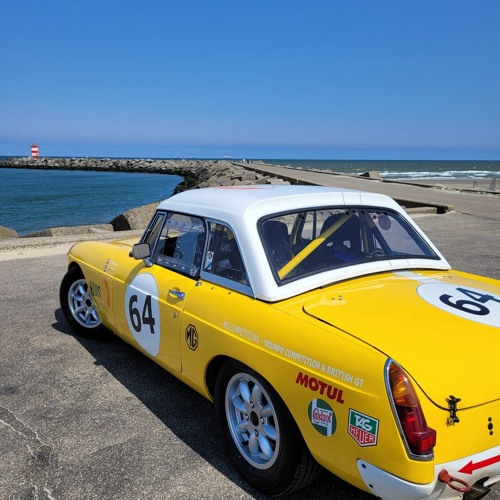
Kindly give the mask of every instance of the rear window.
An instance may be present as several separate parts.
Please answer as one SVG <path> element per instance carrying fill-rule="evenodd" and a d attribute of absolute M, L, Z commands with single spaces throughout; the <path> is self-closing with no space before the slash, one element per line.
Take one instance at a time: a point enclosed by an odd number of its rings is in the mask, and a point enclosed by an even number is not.
<path fill-rule="evenodd" d="M 269 262 L 279 284 L 310 275 L 341 267 L 377 260 L 418 258 L 422 259 L 438 259 L 436 254 L 405 219 L 395 211 L 365 208 L 330 208 L 281 214 L 263 219 L 259 223 L 259 231 Z"/>

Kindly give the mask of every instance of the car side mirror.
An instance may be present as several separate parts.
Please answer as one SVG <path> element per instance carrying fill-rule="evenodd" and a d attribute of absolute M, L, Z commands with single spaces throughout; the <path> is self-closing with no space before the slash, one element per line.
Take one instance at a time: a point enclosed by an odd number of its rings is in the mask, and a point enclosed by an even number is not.
<path fill-rule="evenodd" d="M 152 265 L 151 256 L 151 252 L 149 243 L 138 243 L 133 245 L 131 255 L 134 259 L 138 260 L 142 259 L 147 267 L 151 267 Z"/>

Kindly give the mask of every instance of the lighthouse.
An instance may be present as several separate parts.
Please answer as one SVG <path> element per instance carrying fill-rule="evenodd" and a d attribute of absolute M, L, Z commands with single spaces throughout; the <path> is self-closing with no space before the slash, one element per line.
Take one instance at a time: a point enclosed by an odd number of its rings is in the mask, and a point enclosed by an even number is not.
<path fill-rule="evenodd" d="M 38 145 L 37 145 L 33 143 L 31 146 L 31 157 L 39 158 L 39 150 Z"/>

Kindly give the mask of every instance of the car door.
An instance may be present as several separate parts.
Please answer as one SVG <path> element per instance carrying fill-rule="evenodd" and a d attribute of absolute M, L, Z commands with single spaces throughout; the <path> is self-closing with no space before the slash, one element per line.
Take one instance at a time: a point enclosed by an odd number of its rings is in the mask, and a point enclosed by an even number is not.
<path fill-rule="evenodd" d="M 205 384 L 205 370 L 209 361 L 221 353 L 227 353 L 228 345 L 225 339 L 235 333 L 243 339 L 255 342 L 258 336 L 244 329 L 242 325 L 260 321 L 260 317 L 254 315 L 258 310 L 240 250 L 234 234 L 229 226 L 219 221 L 207 221 L 206 226 L 207 232 L 205 253 L 199 281 L 187 297 L 182 316 L 181 333 L 182 374 L 203 392 Z"/>
<path fill-rule="evenodd" d="M 152 249 L 150 258 L 145 260 L 145 265 L 127 280 L 123 305 L 125 320 L 122 327 L 146 353 L 161 365 L 181 372 L 180 338 L 181 319 L 187 296 L 196 285 L 200 269 L 205 239 L 205 229 L 202 219 L 182 214 L 164 213 L 152 221 L 153 228 L 146 232 L 143 242 L 149 243 Z"/>

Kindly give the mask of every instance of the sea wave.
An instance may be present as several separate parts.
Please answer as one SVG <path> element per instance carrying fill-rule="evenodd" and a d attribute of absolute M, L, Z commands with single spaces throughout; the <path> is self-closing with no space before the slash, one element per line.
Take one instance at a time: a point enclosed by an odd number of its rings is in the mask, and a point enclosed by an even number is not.
<path fill-rule="evenodd" d="M 405 180 L 453 180 L 471 179 L 476 181 L 488 179 L 500 178 L 500 161 L 441 160 L 333 160 L 263 160 L 269 164 L 285 165 L 291 168 L 330 170 L 337 173 L 353 175 L 363 174 L 370 171 L 379 171 L 382 178 Z"/>
<path fill-rule="evenodd" d="M 383 179 L 416 180 L 438 180 L 463 179 L 482 180 L 487 179 L 500 178 L 500 171 L 459 170 L 440 171 L 408 171 L 404 172 L 400 171 L 387 171 L 380 171 L 380 175 Z"/>

